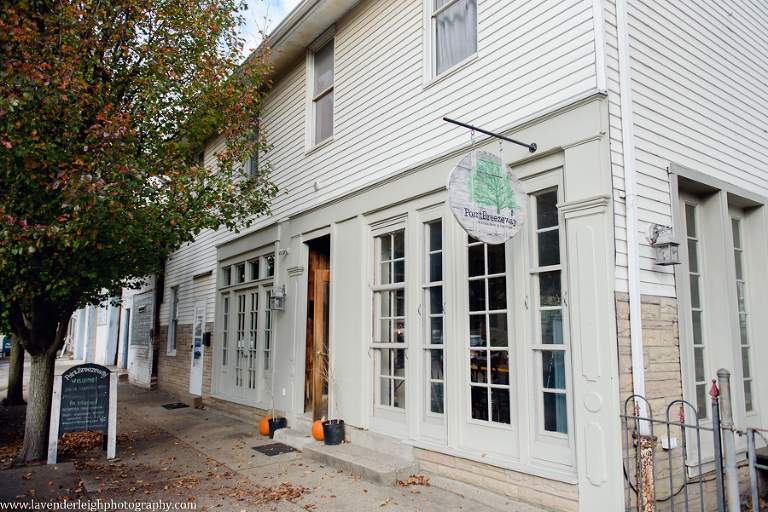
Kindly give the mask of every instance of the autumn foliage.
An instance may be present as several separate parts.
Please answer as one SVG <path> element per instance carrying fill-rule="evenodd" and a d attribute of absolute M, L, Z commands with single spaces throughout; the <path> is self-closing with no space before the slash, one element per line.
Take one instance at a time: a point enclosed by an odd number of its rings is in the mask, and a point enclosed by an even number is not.
<path fill-rule="evenodd" d="M 63 344 L 68 319 L 78 307 L 103 300 L 110 293 L 157 270 L 172 252 L 204 229 L 237 229 L 269 209 L 269 201 L 277 191 L 268 178 L 268 164 L 256 169 L 243 165 L 255 150 L 267 150 L 258 130 L 258 118 L 267 83 L 269 49 L 265 44 L 242 65 L 237 2 L 230 0 L 154 0 L 150 2 L 118 0 L 0 0 L 0 289 L 11 326 L 33 359 L 27 430 L 30 438 L 30 414 L 43 415 L 35 428 L 46 430 L 54 356 Z M 219 133 L 225 141 L 205 163 L 198 159 L 205 142 Z M 21 460 L 40 459 L 45 452 L 25 440 Z"/>

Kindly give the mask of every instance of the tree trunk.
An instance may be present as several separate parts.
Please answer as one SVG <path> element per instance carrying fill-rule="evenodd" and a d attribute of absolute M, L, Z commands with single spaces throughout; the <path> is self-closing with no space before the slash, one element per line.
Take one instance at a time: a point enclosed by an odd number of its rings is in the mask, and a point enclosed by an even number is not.
<path fill-rule="evenodd" d="M 15 334 L 11 334 L 11 347 L 10 362 L 8 384 L 7 403 L 9 406 L 22 405 L 25 403 L 23 399 L 23 384 L 24 362 L 24 350 L 19 339 Z"/>
<path fill-rule="evenodd" d="M 12 329 L 31 358 L 31 369 L 28 390 L 28 401 L 26 413 L 25 435 L 21 450 L 13 464 L 20 464 L 47 459 L 47 448 L 56 354 L 63 346 L 70 318 L 74 310 L 74 301 L 60 309 L 44 295 L 31 298 L 26 314 L 18 302 L 11 302 L 11 325 Z"/>
<path fill-rule="evenodd" d="M 50 412 L 53 390 L 55 359 L 56 352 L 31 356 L 31 363 L 30 384 L 29 388 L 24 440 L 21 450 L 13 464 L 20 464 L 47 459 L 48 436 L 50 421 Z"/>

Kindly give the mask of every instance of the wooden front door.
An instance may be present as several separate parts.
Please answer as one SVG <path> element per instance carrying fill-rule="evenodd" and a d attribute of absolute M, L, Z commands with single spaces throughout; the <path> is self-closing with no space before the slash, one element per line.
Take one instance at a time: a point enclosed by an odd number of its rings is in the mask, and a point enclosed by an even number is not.
<path fill-rule="evenodd" d="M 329 335 L 329 322 L 330 302 L 329 298 L 330 288 L 330 236 L 326 236 L 307 242 L 309 249 L 307 301 L 307 329 L 305 359 L 305 385 L 304 412 L 312 412 L 313 420 L 327 419 L 328 409 L 328 381 L 327 376 L 330 344 Z"/>
<path fill-rule="evenodd" d="M 313 422 L 322 419 L 328 419 L 328 405 L 329 373 L 328 369 L 329 351 L 329 312 L 330 270 L 315 270 L 314 328 L 313 345 L 314 359 L 312 380 L 313 396 Z"/>

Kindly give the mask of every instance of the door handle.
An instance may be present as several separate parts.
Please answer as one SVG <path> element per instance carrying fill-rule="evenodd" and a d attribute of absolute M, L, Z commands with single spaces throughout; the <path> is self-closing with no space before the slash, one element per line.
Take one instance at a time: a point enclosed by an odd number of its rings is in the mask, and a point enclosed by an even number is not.
<path fill-rule="evenodd" d="M 326 353 L 321 351 L 317 351 L 316 355 L 320 356 L 321 355 L 325 356 L 326 355 L 328 354 Z"/>

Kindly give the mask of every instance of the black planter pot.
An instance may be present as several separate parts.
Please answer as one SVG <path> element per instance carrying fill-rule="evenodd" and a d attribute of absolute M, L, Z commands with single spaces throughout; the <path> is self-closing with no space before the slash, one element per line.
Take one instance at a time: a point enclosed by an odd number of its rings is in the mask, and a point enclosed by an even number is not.
<path fill-rule="evenodd" d="M 323 427 L 324 441 L 326 445 L 337 445 L 342 443 L 344 439 L 344 421 L 342 420 L 335 419 L 322 422 Z"/>
<path fill-rule="evenodd" d="M 274 436 L 274 432 L 279 429 L 287 427 L 287 418 L 272 418 L 268 419 L 269 431 L 269 437 L 271 440 Z"/>

